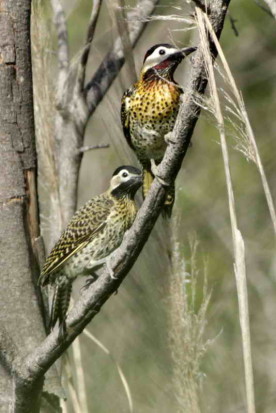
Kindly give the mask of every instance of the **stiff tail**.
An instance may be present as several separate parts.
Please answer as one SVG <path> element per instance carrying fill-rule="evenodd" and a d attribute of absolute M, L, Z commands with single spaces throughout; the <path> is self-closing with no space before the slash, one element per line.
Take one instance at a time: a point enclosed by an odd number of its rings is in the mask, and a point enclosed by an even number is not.
<path fill-rule="evenodd" d="M 67 281 L 66 283 L 56 284 L 52 302 L 50 318 L 49 327 L 51 331 L 58 320 L 61 330 L 60 332 L 63 337 L 66 332 L 66 328 L 65 319 L 67 311 L 69 306 L 71 293 L 72 289 L 72 283 Z"/>
<path fill-rule="evenodd" d="M 143 193 L 143 198 L 145 198 L 147 194 L 148 193 L 154 178 L 154 177 L 150 169 L 147 169 L 143 168 L 143 185 L 142 189 Z"/>

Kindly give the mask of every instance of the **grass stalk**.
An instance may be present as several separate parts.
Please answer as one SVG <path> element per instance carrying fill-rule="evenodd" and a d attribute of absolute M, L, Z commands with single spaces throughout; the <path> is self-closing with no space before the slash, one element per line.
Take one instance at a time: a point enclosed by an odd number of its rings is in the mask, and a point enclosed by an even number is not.
<path fill-rule="evenodd" d="M 234 255 L 234 269 L 236 280 L 239 308 L 239 315 L 241 328 L 245 376 L 247 404 L 247 409 L 248 413 L 255 413 L 254 382 L 251 349 L 250 328 L 248 298 L 247 289 L 244 242 L 241 233 L 238 228 L 233 188 L 230 169 L 228 149 L 226 139 L 224 119 L 221 108 L 214 72 L 212 60 L 208 45 L 206 27 L 210 30 L 211 25 L 207 16 L 202 13 L 197 7 L 196 10 L 197 18 L 202 50 L 206 64 L 206 69 L 208 74 L 210 89 L 210 94 L 213 101 L 215 116 L 217 120 L 225 172 L 228 198 Z"/>
<path fill-rule="evenodd" d="M 81 408 L 81 412 L 84 413 L 89 413 L 87 398 L 86 388 L 85 386 L 84 369 L 82 359 L 82 355 L 80 341 L 79 337 L 77 337 L 73 343 L 72 345 L 73 357 L 75 368 L 76 379 L 77 385 L 78 394 L 78 398 Z"/>
<path fill-rule="evenodd" d="M 169 332 L 170 334 L 170 345 L 173 362 L 173 387 L 177 402 L 177 413 L 201 413 L 200 400 L 200 387 L 203 375 L 201 371 L 201 361 L 207 350 L 210 341 L 205 340 L 205 330 L 207 323 L 207 319 L 206 315 L 211 295 L 207 287 L 207 274 L 204 270 L 204 279 L 200 301 L 198 296 L 199 290 L 199 272 L 197 264 L 198 242 L 194 237 L 190 241 L 190 249 L 191 251 L 189 261 L 184 260 L 182 255 L 180 243 L 177 240 L 177 229 L 176 218 L 173 222 L 172 255 L 172 272 L 170 282 L 170 314 L 171 324 Z"/>
<path fill-rule="evenodd" d="M 210 33 L 218 51 L 218 53 L 224 68 L 230 85 L 236 100 L 242 119 L 244 123 L 248 139 L 253 150 L 254 160 L 260 175 L 263 188 L 268 206 L 275 234 L 276 236 L 276 215 L 275 208 L 272 196 L 261 159 L 257 145 L 255 137 L 241 93 L 238 89 L 236 83 L 232 74 L 229 66 L 219 42 L 214 31 L 210 22 L 206 14 L 204 17 L 208 30 Z"/>
<path fill-rule="evenodd" d="M 124 389 L 125 391 L 128 402 L 129 410 L 130 413 L 133 413 L 133 402 L 129 385 L 125 376 L 122 369 L 119 364 L 115 359 L 108 348 L 104 346 L 102 342 L 101 342 L 93 335 L 86 329 L 84 329 L 83 332 L 85 336 L 100 348 L 103 352 L 109 356 L 111 360 L 115 365 L 117 370 Z"/>

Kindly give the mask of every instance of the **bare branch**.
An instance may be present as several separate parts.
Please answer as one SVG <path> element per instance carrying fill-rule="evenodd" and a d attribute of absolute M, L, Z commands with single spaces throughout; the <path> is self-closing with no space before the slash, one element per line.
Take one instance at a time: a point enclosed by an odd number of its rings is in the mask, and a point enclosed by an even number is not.
<path fill-rule="evenodd" d="M 137 81 L 137 75 L 133 53 L 133 50 L 130 39 L 128 26 L 126 13 L 125 12 L 125 4 L 124 0 L 117 0 L 115 3 L 115 18 L 118 30 L 122 43 L 124 54 L 125 62 L 128 66 L 128 73 L 130 76 L 130 83 L 133 83 Z"/>
<path fill-rule="evenodd" d="M 68 34 L 67 30 L 64 10 L 60 0 L 51 0 L 51 2 L 53 13 L 54 22 L 56 27 L 57 36 L 58 40 L 58 63 L 59 67 L 58 80 L 57 85 L 58 83 L 57 98 L 58 104 L 61 105 L 64 88 L 67 79 L 69 64 Z"/>
<path fill-rule="evenodd" d="M 86 42 L 81 54 L 78 69 L 76 84 L 77 89 L 80 94 L 83 91 L 84 87 L 85 78 L 87 63 L 91 47 L 92 41 L 94 37 L 95 30 L 97 23 L 102 3 L 102 0 L 94 0 L 91 14 L 88 26 Z"/>
<path fill-rule="evenodd" d="M 78 150 L 82 153 L 92 150 L 107 148 L 111 147 L 110 146 L 109 144 L 97 144 L 99 145 L 85 146 L 82 147 Z"/>
<path fill-rule="evenodd" d="M 231 27 L 236 37 L 240 36 L 239 35 L 239 34 L 236 24 L 237 20 L 234 18 L 229 14 L 229 16 Z"/>
<path fill-rule="evenodd" d="M 122 43 L 119 37 L 115 42 L 113 48 L 106 56 L 91 80 L 86 84 L 87 103 L 90 115 L 93 113 L 112 83 L 124 63 L 124 57 Z M 140 0 L 136 8 L 127 14 L 127 19 L 129 23 L 129 34 L 132 47 L 134 47 L 142 33 L 146 25 L 145 18 L 152 14 L 156 5 L 160 0 Z"/>
<path fill-rule="evenodd" d="M 114 252 L 111 263 L 117 279 L 111 279 L 109 271 L 105 269 L 100 277 L 87 290 L 82 293 L 81 297 L 70 312 L 67 319 L 68 334 L 62 342 L 58 340 L 58 326 L 36 350 L 22 361 L 21 380 L 33 381 L 40 378 L 98 312 L 110 296 L 115 293 L 133 265 L 146 242 L 162 208 L 166 192 L 164 187 L 155 179 L 149 193 L 137 215 L 135 222 L 126 235 L 120 247 Z M 191 78 L 186 90 L 183 103 L 181 106 L 174 130 L 174 143 L 169 144 L 162 162 L 159 166 L 159 174 L 169 183 L 175 179 L 187 151 L 195 125 L 199 116 L 200 110 L 194 98 L 195 94 L 204 93 L 207 83 L 204 62 L 199 49 L 195 56 Z M 218 38 L 222 30 L 225 17 L 230 0 L 216 0 L 212 1 L 210 19 Z M 216 49 L 210 41 L 211 52 L 216 56 Z"/>
<path fill-rule="evenodd" d="M 55 127 L 55 139 L 58 145 L 58 174 L 60 186 L 59 189 L 59 201 L 62 206 L 60 210 L 60 214 L 55 213 L 51 220 L 56 223 L 51 232 L 52 241 L 56 241 L 60 232 L 60 228 L 64 227 L 75 211 L 77 200 L 77 188 L 82 154 L 79 149 L 83 146 L 84 135 L 86 126 L 90 117 L 101 100 L 124 63 L 122 44 L 119 37 L 115 42 L 114 48 L 106 57 L 98 69 L 93 79 L 85 89 L 84 93 L 73 93 L 73 96 L 69 96 L 69 91 L 67 87 L 63 89 L 63 95 L 60 94 L 61 98 L 66 104 L 60 106 L 56 114 Z M 134 45 L 137 41 L 147 23 L 138 21 L 140 17 L 148 17 L 152 12 L 158 0 L 140 0 L 137 7 L 133 11 L 128 14 L 128 19 L 131 19 L 130 28 L 130 32 L 131 44 Z"/>

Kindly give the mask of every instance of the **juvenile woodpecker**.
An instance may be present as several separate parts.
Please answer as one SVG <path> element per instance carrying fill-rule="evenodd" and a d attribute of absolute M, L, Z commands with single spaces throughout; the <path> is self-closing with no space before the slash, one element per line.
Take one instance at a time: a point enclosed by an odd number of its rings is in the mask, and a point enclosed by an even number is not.
<path fill-rule="evenodd" d="M 65 334 L 65 319 L 69 304 L 72 287 L 72 283 L 76 277 L 84 275 L 93 275 L 95 270 L 105 263 L 109 269 L 108 256 L 121 244 L 124 234 L 131 226 L 135 218 L 137 210 L 134 200 L 135 193 L 142 184 L 141 170 L 131 166 L 121 166 L 115 170 L 110 183 L 109 189 L 104 193 L 90 200 L 74 214 L 68 225 L 46 260 L 39 279 L 39 284 L 43 286 L 50 284 L 54 286 L 54 291 L 50 316 L 50 329 L 52 329 L 58 320 L 61 327 L 61 333 Z"/>
<path fill-rule="evenodd" d="M 183 91 L 173 78 L 175 70 L 182 60 L 191 53 L 195 51 L 196 47 L 190 47 L 178 49 L 169 44 L 157 44 L 152 47 L 146 52 L 140 76 L 138 82 L 125 92 L 122 99 L 121 112 L 121 120 L 125 137 L 128 143 L 135 152 L 143 168 L 143 196 L 147 194 L 155 174 L 156 166 L 162 161 L 167 144 L 165 138 L 173 129 L 178 112 L 180 103 L 180 97 Z M 163 211 L 165 216 L 170 216 L 174 201 L 174 184 L 168 188 Z"/>

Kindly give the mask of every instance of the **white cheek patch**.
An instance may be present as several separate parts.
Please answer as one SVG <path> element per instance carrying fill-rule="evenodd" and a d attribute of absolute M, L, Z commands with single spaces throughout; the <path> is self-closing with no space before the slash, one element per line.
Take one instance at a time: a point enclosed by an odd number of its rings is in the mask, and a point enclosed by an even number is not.
<path fill-rule="evenodd" d="M 149 69 L 157 65 L 163 61 L 163 60 L 167 59 L 170 55 L 176 53 L 174 52 L 178 52 L 178 49 L 172 48 L 161 47 L 163 46 L 159 47 L 149 56 L 147 58 L 144 63 L 143 68 L 143 72 L 145 72 Z M 160 50 L 165 50 L 166 53 L 161 55 L 159 54 Z"/>
<path fill-rule="evenodd" d="M 111 190 L 115 189 L 116 187 L 120 185 L 121 181 L 121 180 L 120 176 L 117 175 L 115 176 L 111 179 Z"/>

